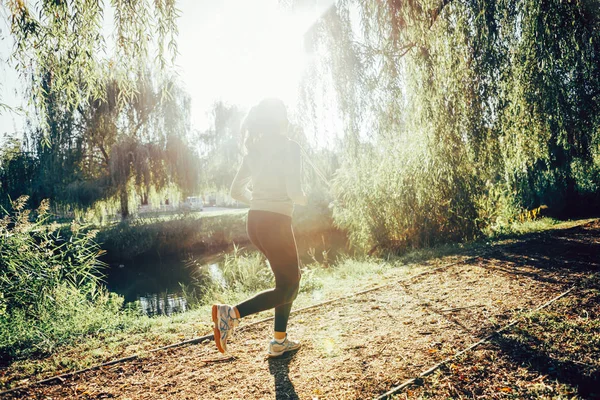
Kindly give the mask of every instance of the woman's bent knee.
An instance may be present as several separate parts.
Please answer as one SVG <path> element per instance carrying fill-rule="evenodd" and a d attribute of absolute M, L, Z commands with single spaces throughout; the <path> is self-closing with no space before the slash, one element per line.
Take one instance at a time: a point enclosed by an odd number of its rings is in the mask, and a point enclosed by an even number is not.
<path fill-rule="evenodd" d="M 295 300 L 296 299 L 299 292 L 299 281 L 293 285 L 291 289 L 291 293 L 289 298 L 289 302 L 291 302 Z"/>
<path fill-rule="evenodd" d="M 299 289 L 299 281 L 297 282 L 291 283 L 277 287 L 276 290 L 280 292 L 281 296 L 281 300 L 282 304 L 286 304 L 295 300 L 297 296 Z"/>

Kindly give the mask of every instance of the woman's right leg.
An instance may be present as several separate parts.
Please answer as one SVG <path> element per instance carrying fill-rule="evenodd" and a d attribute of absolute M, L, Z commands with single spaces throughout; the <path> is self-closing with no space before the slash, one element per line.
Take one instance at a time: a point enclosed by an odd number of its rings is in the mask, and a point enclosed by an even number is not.
<path fill-rule="evenodd" d="M 291 218 L 283 215 L 268 212 L 251 210 L 248 214 L 248 222 L 247 229 L 250 240 L 267 258 L 275 276 L 276 287 L 262 292 L 235 306 L 241 317 L 274 308 L 276 309 L 276 319 L 282 321 L 277 325 L 286 327 L 291 304 L 297 295 L 300 277 L 297 253 L 295 242 L 291 228 Z"/>
<path fill-rule="evenodd" d="M 294 284 L 283 284 L 279 287 L 264 291 L 245 301 L 235 306 L 239 314 L 240 318 L 263 311 L 275 308 L 277 312 L 278 307 L 289 306 L 291 309 L 291 304 L 295 298 L 299 286 L 299 282 Z"/>

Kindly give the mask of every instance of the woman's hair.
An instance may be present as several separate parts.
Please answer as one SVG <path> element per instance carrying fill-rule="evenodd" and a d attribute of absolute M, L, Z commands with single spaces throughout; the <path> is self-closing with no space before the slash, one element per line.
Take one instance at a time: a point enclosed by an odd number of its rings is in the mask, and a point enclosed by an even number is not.
<path fill-rule="evenodd" d="M 264 137 L 285 134 L 288 124 L 287 112 L 285 105 L 280 99 L 274 98 L 268 98 L 263 100 L 257 105 L 251 108 L 246 117 L 242 123 L 242 131 L 247 131 L 247 136 L 245 142 L 245 146 L 249 152 L 255 149 L 259 141 Z"/>

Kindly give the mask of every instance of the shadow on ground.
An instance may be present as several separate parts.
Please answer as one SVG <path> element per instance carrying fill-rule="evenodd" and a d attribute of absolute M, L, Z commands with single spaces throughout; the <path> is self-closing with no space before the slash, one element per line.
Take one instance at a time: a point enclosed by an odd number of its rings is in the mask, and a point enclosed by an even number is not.
<path fill-rule="evenodd" d="M 543 282 L 560 285 L 565 287 L 579 284 L 591 273 L 600 271 L 600 238 L 596 235 L 600 227 L 600 221 L 594 221 L 587 224 L 572 228 L 528 235 L 524 239 L 511 244 L 505 245 L 483 257 L 485 261 L 492 263 L 495 270 L 503 270 L 512 274 L 519 274 Z"/>
<path fill-rule="evenodd" d="M 269 372 L 274 378 L 276 398 L 278 400 L 299 399 L 294 387 L 294 386 L 289 377 L 289 365 L 297 352 L 298 351 L 287 353 L 280 357 L 274 358 L 269 358 L 268 362 L 269 364 Z"/>
<path fill-rule="evenodd" d="M 518 365 L 526 366 L 530 370 L 537 370 L 541 375 L 545 375 L 554 380 L 568 384 L 577 389 L 579 395 L 584 398 L 591 398 L 596 399 L 600 398 L 600 371 L 596 366 L 565 359 L 562 354 L 541 350 L 545 346 L 537 338 L 530 335 L 525 335 L 521 332 L 519 337 L 515 338 L 504 335 L 495 338 L 494 341 L 506 355 Z"/>
<path fill-rule="evenodd" d="M 568 229 L 532 234 L 525 240 L 504 246 L 483 258 L 491 268 L 525 276 L 543 282 L 566 287 L 577 285 L 578 309 L 592 312 L 588 317 L 597 320 L 600 315 L 600 239 L 597 235 L 600 227 L 600 221 L 594 221 L 587 224 Z M 527 330 L 519 330 L 517 335 L 502 334 L 493 340 L 515 364 L 524 366 L 550 378 L 577 388 L 579 395 L 584 398 L 600 398 L 600 371 L 596 365 L 590 365 L 573 359 L 574 354 L 568 354 L 566 350 L 558 346 L 549 349 L 539 336 Z M 555 321 L 558 325 L 554 326 L 547 321 L 536 328 L 546 330 L 546 334 L 556 331 L 558 341 L 563 340 L 564 329 L 568 329 L 566 320 Z M 594 332 L 580 332 L 589 335 L 594 338 Z"/>

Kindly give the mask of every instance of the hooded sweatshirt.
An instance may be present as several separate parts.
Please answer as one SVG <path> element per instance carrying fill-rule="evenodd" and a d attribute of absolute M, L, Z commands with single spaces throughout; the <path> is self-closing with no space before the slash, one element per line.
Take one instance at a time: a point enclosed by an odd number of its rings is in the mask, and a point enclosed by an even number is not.
<path fill-rule="evenodd" d="M 255 145 L 243 159 L 242 163 L 233 181 L 230 193 L 232 198 L 250 205 L 250 210 L 262 210 L 291 216 L 294 208 L 294 204 L 306 205 L 307 199 L 301 188 L 301 174 L 302 162 L 299 144 L 281 135 L 264 135 Z M 248 189 L 250 184 L 252 189 Z"/>

